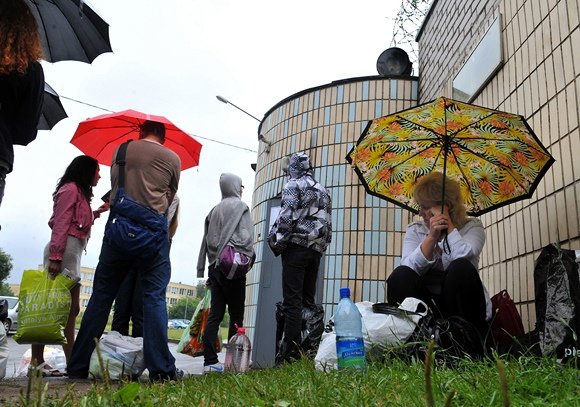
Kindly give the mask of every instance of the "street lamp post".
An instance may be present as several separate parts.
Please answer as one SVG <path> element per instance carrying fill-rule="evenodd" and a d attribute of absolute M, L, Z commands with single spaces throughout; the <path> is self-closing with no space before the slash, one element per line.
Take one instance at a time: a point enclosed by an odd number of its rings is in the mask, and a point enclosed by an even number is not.
<path fill-rule="evenodd" d="M 251 117 L 259 122 L 261 122 L 261 120 L 249 113 L 243 109 L 239 107 L 225 98 L 221 96 L 217 95 L 216 98 L 221 102 L 226 104 L 230 104 L 247 115 Z"/>
<path fill-rule="evenodd" d="M 219 95 L 216 95 L 217 100 L 225 104 L 229 104 L 259 122 L 261 122 L 261 120 L 246 111 L 225 98 Z M 261 141 L 265 144 L 268 146 L 264 150 L 267 154 L 270 150 L 271 143 L 261 134 L 259 134 L 258 137 L 259 141 Z"/>

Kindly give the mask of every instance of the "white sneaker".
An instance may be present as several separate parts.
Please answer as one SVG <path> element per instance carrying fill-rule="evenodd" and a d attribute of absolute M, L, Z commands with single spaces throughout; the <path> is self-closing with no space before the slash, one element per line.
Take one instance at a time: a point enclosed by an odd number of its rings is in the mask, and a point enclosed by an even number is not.
<path fill-rule="evenodd" d="M 224 371 L 224 365 L 221 363 L 217 363 L 215 364 L 204 366 L 203 373 L 203 374 L 214 373 L 223 373 Z"/>

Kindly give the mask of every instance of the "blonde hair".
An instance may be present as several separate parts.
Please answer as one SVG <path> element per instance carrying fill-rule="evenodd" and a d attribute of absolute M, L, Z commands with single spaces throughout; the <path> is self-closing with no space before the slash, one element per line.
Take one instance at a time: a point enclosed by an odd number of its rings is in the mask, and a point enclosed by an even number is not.
<path fill-rule="evenodd" d="M 449 209 L 449 214 L 453 223 L 457 228 L 461 228 L 467 221 L 467 214 L 459 184 L 455 181 L 443 176 L 443 174 L 438 172 L 434 172 L 420 178 L 416 184 L 413 193 L 415 202 L 420 205 L 427 203 L 434 203 L 438 205 L 447 205 Z M 443 185 L 445 185 L 444 197 L 442 200 L 443 194 Z"/>
<path fill-rule="evenodd" d="M 26 3 L 22 0 L 2 0 L 0 3 L 0 74 L 5 75 L 15 72 L 23 74 L 27 71 L 29 64 L 42 58 L 42 46 L 37 24 L 35 19 Z"/>

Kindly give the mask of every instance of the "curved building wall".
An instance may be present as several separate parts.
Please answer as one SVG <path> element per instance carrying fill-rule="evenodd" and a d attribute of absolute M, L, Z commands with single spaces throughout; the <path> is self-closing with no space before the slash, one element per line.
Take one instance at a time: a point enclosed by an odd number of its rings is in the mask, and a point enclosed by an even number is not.
<path fill-rule="evenodd" d="M 577 1 L 557 0 L 546 1 L 526 0 L 509 1 L 505 0 L 435 0 L 418 36 L 419 47 L 420 85 L 421 103 L 442 95 L 451 97 L 451 83 L 463 67 L 493 21 L 500 15 L 503 64 L 471 103 L 523 115 L 556 161 L 545 175 L 531 198 L 493 211 L 480 218 L 486 227 L 487 241 L 480 262 L 482 278 L 492 295 L 506 288 L 517 304 L 527 329 L 533 328 L 535 321 L 533 265 L 542 248 L 550 243 L 559 242 L 563 248 L 580 250 L 580 163 L 578 156 L 580 149 L 580 54 L 574 51 L 580 48 L 579 6 Z"/>
<path fill-rule="evenodd" d="M 327 320 L 332 314 L 333 306 L 339 299 L 339 287 L 350 286 L 354 301 L 366 300 L 380 302 L 385 301 L 385 282 L 387 275 L 399 264 L 403 232 L 410 219 L 408 212 L 367 193 L 345 157 L 356 142 L 370 119 L 415 106 L 417 102 L 417 77 L 389 78 L 374 76 L 344 80 L 302 91 L 281 101 L 267 112 L 260 126 L 260 134 L 269 143 L 261 142 L 256 171 L 252 210 L 255 228 L 257 260 L 247 279 L 245 322 L 252 335 L 256 322 L 260 283 L 264 281 L 265 273 L 272 273 L 263 264 L 264 250 L 270 250 L 265 241 L 269 227 L 268 202 L 280 195 L 287 178 L 281 171 L 281 158 L 302 150 L 309 154 L 315 168 L 315 178 L 326 187 L 332 198 L 332 214 L 333 230 L 332 241 L 325 254 L 320 271 L 323 275 L 322 300 Z"/>

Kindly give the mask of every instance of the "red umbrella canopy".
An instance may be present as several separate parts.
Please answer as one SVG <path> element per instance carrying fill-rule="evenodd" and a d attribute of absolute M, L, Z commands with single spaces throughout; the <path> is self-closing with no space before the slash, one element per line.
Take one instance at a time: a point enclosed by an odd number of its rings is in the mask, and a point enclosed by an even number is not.
<path fill-rule="evenodd" d="M 188 134 L 177 127 L 166 118 L 162 116 L 152 115 L 132 110 L 126 110 L 120 112 L 102 115 L 80 122 L 70 142 L 77 147 L 84 153 L 97 159 L 99 163 L 110 166 L 115 149 L 121 144 L 131 139 L 135 140 L 139 139 L 139 127 L 144 121 L 149 120 L 160 122 L 164 124 L 166 129 L 165 146 L 177 153 L 181 160 L 181 171 L 198 165 L 202 145 Z"/>

